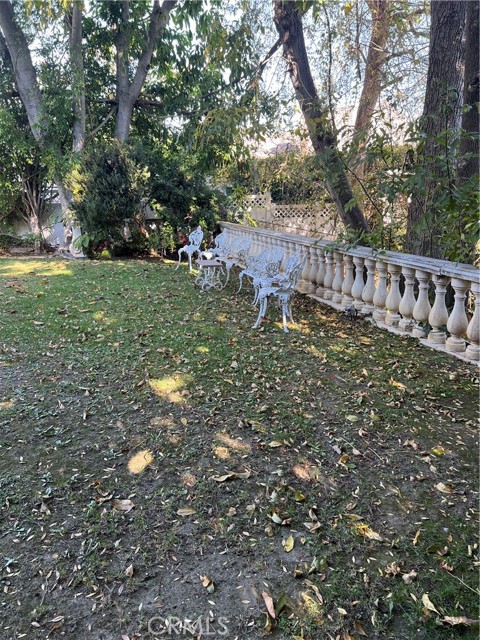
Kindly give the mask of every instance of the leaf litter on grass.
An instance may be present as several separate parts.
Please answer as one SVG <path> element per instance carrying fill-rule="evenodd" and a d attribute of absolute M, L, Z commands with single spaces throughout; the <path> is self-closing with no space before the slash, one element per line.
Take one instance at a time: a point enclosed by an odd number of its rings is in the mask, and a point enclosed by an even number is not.
<path fill-rule="evenodd" d="M 447 639 L 453 633 L 473 633 L 478 615 L 475 578 L 478 559 L 475 518 L 476 372 L 465 365 L 359 323 L 347 330 L 336 314 L 300 296 L 294 301 L 305 321 L 288 337 L 271 325 L 260 334 L 248 329 L 249 301 L 226 290 L 221 300 L 192 289 L 188 273 L 157 262 L 70 263 L 42 283 L 37 275 L 25 273 L 22 261 L 0 262 L 11 274 L 18 262 L 21 297 L 13 287 L 6 289 L 3 357 L 6 384 L 2 412 L 2 464 L 8 482 L 0 484 L 1 502 L 6 524 L 5 548 L 18 563 L 4 569 L 7 624 L 40 638 L 58 623 L 73 640 L 108 633 L 133 636 L 147 629 L 149 616 L 174 610 L 192 616 L 192 604 L 200 598 L 196 612 L 230 616 L 232 637 L 249 637 L 263 628 L 264 592 L 289 603 L 275 619 L 276 633 L 286 638 L 350 637 Z M 32 321 L 40 323 L 34 344 L 30 339 Z M 223 448 L 229 462 L 216 455 L 213 441 Z M 47 272 L 47 260 L 28 270 Z M 215 580 L 214 595 L 207 590 L 212 576 Z M 424 594 L 437 611 L 425 607 Z"/>

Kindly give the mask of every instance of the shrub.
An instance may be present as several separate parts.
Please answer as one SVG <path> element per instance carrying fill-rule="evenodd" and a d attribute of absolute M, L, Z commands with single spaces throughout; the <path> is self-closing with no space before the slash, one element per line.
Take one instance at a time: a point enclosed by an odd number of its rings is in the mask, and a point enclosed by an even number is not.
<path fill-rule="evenodd" d="M 152 233 L 148 230 L 148 235 L 156 250 L 172 249 L 181 246 L 178 236 L 179 232 L 187 235 L 194 228 L 201 224 L 204 232 L 213 231 L 221 214 L 224 196 L 210 187 L 202 171 L 196 166 L 194 157 L 183 156 L 177 152 L 172 142 L 161 144 L 147 145 L 143 142 L 138 141 L 133 148 L 133 157 L 145 163 L 149 170 L 146 199 L 155 216 L 160 222 Z"/>
<path fill-rule="evenodd" d="M 69 184 L 74 197 L 73 211 L 84 233 L 88 238 L 87 254 L 100 253 L 96 250 L 103 242 L 108 242 L 110 252 L 114 254 L 125 245 L 123 234 L 125 219 L 131 219 L 140 213 L 148 176 L 148 171 L 132 158 L 129 147 L 116 141 L 99 144 L 86 152 L 81 165 L 70 174 Z"/>

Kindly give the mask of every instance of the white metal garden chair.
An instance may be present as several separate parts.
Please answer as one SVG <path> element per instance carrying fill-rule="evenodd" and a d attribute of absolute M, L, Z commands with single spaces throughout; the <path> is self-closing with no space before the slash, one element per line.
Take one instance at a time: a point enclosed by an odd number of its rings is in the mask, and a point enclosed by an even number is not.
<path fill-rule="evenodd" d="M 246 268 L 241 271 L 239 275 L 240 285 L 237 294 L 241 290 L 244 276 L 248 277 L 253 281 L 262 277 L 270 277 L 279 274 L 284 252 L 281 247 L 268 247 L 262 251 L 259 255 L 249 257 L 246 263 Z M 257 297 L 257 292 L 255 289 L 254 305 Z"/>
<path fill-rule="evenodd" d="M 178 254 L 178 264 L 176 268 L 177 270 L 180 265 L 183 252 L 187 255 L 189 270 L 192 271 L 192 256 L 196 253 L 201 257 L 201 251 L 200 247 L 203 239 L 203 231 L 199 225 L 193 232 L 189 234 L 188 239 L 189 242 L 190 243 L 179 249 Z"/>
<path fill-rule="evenodd" d="M 227 274 L 225 285 L 228 283 L 231 269 L 234 265 L 244 265 L 247 261 L 251 245 L 251 238 L 247 237 L 243 238 L 236 238 L 226 244 L 226 245 L 222 252 L 216 256 L 216 259 L 222 262 L 225 266 Z"/>
<path fill-rule="evenodd" d="M 261 320 L 265 317 L 269 298 L 272 297 L 276 298 L 282 310 L 283 330 L 288 333 L 287 323 L 287 319 L 293 323 L 293 318 L 291 308 L 291 301 L 305 265 L 307 257 L 307 253 L 300 257 L 289 273 L 286 272 L 280 276 L 276 282 L 272 282 L 270 286 L 261 286 L 258 291 L 259 314 L 255 323 L 252 328 L 259 328 Z"/>
<path fill-rule="evenodd" d="M 253 304 L 256 305 L 258 300 L 258 293 L 260 288 L 264 287 L 278 286 L 289 279 L 291 272 L 302 258 L 302 250 L 298 249 L 295 253 L 290 256 L 286 261 L 284 271 L 271 274 L 267 273 L 260 274 L 253 277 L 252 282 L 255 292 Z"/>
<path fill-rule="evenodd" d="M 210 260 L 218 257 L 224 255 L 228 247 L 228 236 L 226 231 L 223 231 L 217 235 L 214 240 L 214 246 L 201 252 L 202 256 L 206 259 Z"/>

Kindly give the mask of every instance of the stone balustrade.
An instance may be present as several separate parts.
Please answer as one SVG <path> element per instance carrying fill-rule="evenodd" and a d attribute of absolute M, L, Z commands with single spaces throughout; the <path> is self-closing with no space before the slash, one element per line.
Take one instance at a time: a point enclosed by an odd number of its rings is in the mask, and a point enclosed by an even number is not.
<path fill-rule="evenodd" d="M 252 241 L 251 255 L 258 254 L 266 246 L 281 246 L 284 250 L 284 261 L 299 247 L 303 247 L 308 256 L 298 290 L 340 311 L 353 305 L 360 315 L 371 316 L 377 326 L 402 335 L 409 335 L 429 346 L 473 363 L 480 363 L 480 270 L 475 266 L 389 251 L 379 252 L 365 247 L 343 248 L 328 241 L 226 222 L 222 222 L 221 227 L 232 237 L 250 237 Z M 454 309 L 447 309 L 446 296 L 448 284 L 454 289 Z M 470 302 L 471 313 L 467 313 L 467 297 Z"/>

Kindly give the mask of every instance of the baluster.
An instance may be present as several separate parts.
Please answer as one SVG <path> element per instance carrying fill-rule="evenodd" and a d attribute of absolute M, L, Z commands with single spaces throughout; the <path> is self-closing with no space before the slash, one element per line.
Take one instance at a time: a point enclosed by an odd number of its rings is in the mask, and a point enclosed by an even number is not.
<path fill-rule="evenodd" d="M 343 259 L 345 266 L 345 275 L 342 286 L 342 294 L 343 292 L 342 304 L 346 307 L 351 306 L 353 302 L 353 298 L 351 293 L 354 282 L 353 265 L 353 256 L 344 253 Z"/>
<path fill-rule="evenodd" d="M 447 324 L 448 318 L 448 313 L 445 302 L 446 287 L 449 281 L 448 277 L 434 274 L 433 277 L 433 281 L 435 285 L 435 301 L 429 315 L 429 323 L 432 328 L 427 339 L 435 344 L 443 345 L 446 341 L 446 333 L 439 328 Z"/>
<path fill-rule="evenodd" d="M 465 304 L 466 292 L 470 283 L 460 279 L 452 278 L 451 284 L 455 292 L 454 299 L 454 307 L 447 321 L 447 331 L 451 334 L 446 341 L 446 350 L 452 352 L 463 352 L 466 348 L 466 343 L 464 337 L 468 327 L 468 320 L 465 309 Z"/>
<path fill-rule="evenodd" d="M 290 253 L 290 244 L 287 240 L 281 239 L 281 246 L 284 252 L 283 260 L 285 265 L 288 260 Z"/>
<path fill-rule="evenodd" d="M 325 254 L 322 248 L 317 248 L 316 251 L 318 258 L 318 269 L 316 277 L 316 282 L 317 286 L 316 291 L 316 295 L 322 298 L 325 291 L 323 284 L 326 274 L 326 265 Z"/>
<path fill-rule="evenodd" d="M 342 297 L 343 271 L 343 254 L 337 251 L 334 251 L 333 254 L 335 262 L 335 273 L 334 278 L 332 282 L 332 286 L 334 293 L 331 301 L 338 304 L 342 302 Z"/>
<path fill-rule="evenodd" d="M 355 278 L 354 283 L 351 290 L 351 294 L 354 300 L 354 305 L 356 309 L 360 312 L 363 308 L 364 304 L 362 297 L 362 293 L 365 285 L 364 276 L 364 259 L 361 257 L 357 257 L 353 257 L 353 262 L 355 266 Z"/>
<path fill-rule="evenodd" d="M 467 329 L 467 338 L 470 344 L 467 346 L 465 354 L 470 359 L 474 361 L 480 360 L 480 286 L 480 282 L 472 282 L 470 288 L 472 293 L 475 297 L 475 310 Z"/>
<path fill-rule="evenodd" d="M 414 324 L 413 317 L 413 312 L 416 302 L 413 289 L 414 287 L 415 273 L 415 269 L 408 267 L 402 267 L 402 271 L 405 281 L 405 289 L 399 305 L 399 312 L 402 317 L 399 323 L 399 329 L 408 332 L 412 330 Z"/>
<path fill-rule="evenodd" d="M 264 247 L 262 245 L 261 238 L 256 232 L 254 235 L 254 247 L 255 255 L 259 255 L 263 250 Z"/>
<path fill-rule="evenodd" d="M 323 298 L 326 300 L 331 300 L 333 296 L 332 284 L 334 276 L 334 260 L 332 252 L 328 252 L 325 254 L 326 266 L 326 274 L 324 280 L 324 289 Z"/>
<path fill-rule="evenodd" d="M 309 276 L 311 268 L 311 264 L 310 262 L 311 258 L 310 253 L 310 247 L 305 245 L 301 248 L 302 252 L 307 252 L 307 258 L 304 267 L 302 271 L 300 283 L 300 288 L 303 293 L 307 293 L 310 291 L 309 286 L 310 282 L 309 281 Z"/>
<path fill-rule="evenodd" d="M 397 326 L 401 318 L 398 312 L 401 300 L 401 296 L 399 286 L 400 280 L 401 266 L 390 264 L 388 266 L 388 270 L 390 274 L 390 289 L 386 301 L 387 316 L 386 314 L 385 321 L 386 325 L 391 326 Z"/>
<path fill-rule="evenodd" d="M 261 236 L 262 242 L 262 250 L 265 249 L 270 248 L 272 245 L 272 238 L 268 235 L 263 235 Z"/>
<path fill-rule="evenodd" d="M 427 329 L 426 327 L 431 309 L 428 293 L 429 287 L 429 283 L 431 279 L 431 274 L 427 272 L 419 270 L 416 270 L 416 275 L 419 285 L 418 297 L 413 310 L 413 317 L 416 323 L 412 330 L 412 336 L 419 338 L 425 338 L 427 333 Z"/>
<path fill-rule="evenodd" d="M 282 267 L 285 261 L 285 247 L 284 243 L 282 239 L 274 236 L 272 245 L 274 248 L 278 248 L 282 249 L 283 253 L 282 263 Z"/>
<path fill-rule="evenodd" d="M 314 294 L 316 290 L 316 277 L 318 270 L 318 257 L 316 248 L 313 244 L 309 246 L 310 264 L 310 269 L 308 273 L 308 281 L 306 289 L 306 292 L 310 294 Z"/>
<path fill-rule="evenodd" d="M 378 271 L 378 282 L 373 299 L 374 310 L 372 316 L 374 320 L 381 323 L 385 323 L 386 311 L 385 305 L 388 294 L 387 284 L 388 272 L 388 264 L 378 259 L 376 263 L 376 267 Z"/>
<path fill-rule="evenodd" d="M 367 280 L 363 289 L 362 293 L 362 297 L 364 304 L 360 312 L 364 314 L 369 314 L 373 313 L 374 309 L 373 304 L 373 299 L 375 291 L 375 269 L 376 263 L 375 259 L 369 258 L 365 258 L 365 265 L 367 268 Z"/>
<path fill-rule="evenodd" d="M 297 248 L 299 248 L 296 242 L 294 241 L 290 241 L 288 244 L 288 257 L 290 257 L 296 252 Z"/>

